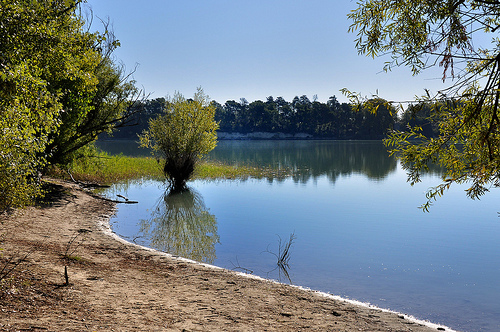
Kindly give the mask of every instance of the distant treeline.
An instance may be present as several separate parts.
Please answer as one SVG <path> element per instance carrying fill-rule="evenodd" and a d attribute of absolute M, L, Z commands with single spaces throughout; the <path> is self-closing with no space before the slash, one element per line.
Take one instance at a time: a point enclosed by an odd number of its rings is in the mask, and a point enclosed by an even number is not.
<path fill-rule="evenodd" d="M 304 133 L 320 139 L 373 139 L 378 140 L 384 138 L 389 130 L 405 128 L 409 125 L 417 125 L 421 126 L 426 136 L 435 136 L 437 127 L 431 124 L 425 119 L 429 115 L 431 107 L 424 104 L 408 107 L 406 111 L 399 115 L 395 108 L 383 99 L 379 98 L 370 100 L 371 108 L 355 107 L 347 103 L 340 103 L 333 95 L 325 104 L 316 100 L 311 101 L 307 96 L 295 97 L 290 103 L 281 97 L 274 98 L 270 96 L 266 101 L 257 100 L 250 103 L 244 98 L 237 102 L 233 100 L 227 101 L 223 105 L 215 101 L 211 102 L 216 108 L 216 119 L 219 123 L 221 132 L 249 134 L 247 133 L 264 132 L 290 134 Z M 142 108 L 142 112 L 136 114 L 132 122 L 133 126 L 122 128 L 113 134 L 113 138 L 122 139 L 136 139 L 138 134 L 147 129 L 149 119 L 155 117 L 163 112 L 166 101 L 163 97 L 135 104 L 135 107 Z M 378 106 L 377 110 L 373 113 L 373 105 Z"/>

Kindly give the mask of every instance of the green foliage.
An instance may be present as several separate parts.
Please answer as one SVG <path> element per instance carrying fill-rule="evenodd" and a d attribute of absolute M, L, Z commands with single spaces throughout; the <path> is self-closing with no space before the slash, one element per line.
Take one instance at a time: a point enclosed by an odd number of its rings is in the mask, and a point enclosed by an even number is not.
<path fill-rule="evenodd" d="M 105 33 L 91 32 L 79 15 L 81 0 L 32 1 L 28 0 L 13 1 L 0 0 L 0 133 L 0 211 L 11 207 L 24 206 L 41 194 L 39 178 L 48 163 L 70 163 L 78 154 L 78 150 L 97 138 L 98 133 L 109 130 L 125 121 L 130 97 L 138 92 L 111 60 L 110 54 L 119 44 L 105 26 Z"/>
<path fill-rule="evenodd" d="M 43 78 L 47 73 L 46 67 L 50 61 L 56 61 L 57 54 L 52 49 L 61 34 L 56 23 L 54 10 L 59 10 L 59 3 L 54 3 L 54 9 L 49 10 L 37 2 L 27 1 L 15 2 L 0 0 L 0 167 L 0 210 L 28 204 L 40 194 L 39 176 L 38 171 L 46 162 L 43 152 L 49 140 L 49 135 L 55 131 L 59 123 L 58 118 L 60 107 L 57 97 L 48 91 L 48 82 Z"/>
<path fill-rule="evenodd" d="M 163 171 L 175 190 L 183 188 L 187 180 L 192 176 L 196 164 L 202 156 L 215 148 L 217 140 L 216 131 L 219 125 L 214 121 L 215 107 L 211 104 L 201 88 L 199 88 L 192 99 L 185 99 L 180 93 L 176 93 L 173 98 L 167 99 L 165 113 L 155 119 L 150 120 L 149 130 L 140 137 L 141 146 L 152 149 L 156 157 L 163 160 Z"/>
<path fill-rule="evenodd" d="M 415 75 L 433 63 L 443 67 L 443 80 L 450 76 L 455 79 L 455 83 L 434 97 L 429 92 L 417 101 L 428 106 L 420 108 L 429 112 L 426 116 L 416 116 L 420 119 L 407 131 L 393 133 L 386 142 L 393 152 L 400 156 L 404 167 L 408 172 L 408 179 L 412 184 L 420 181 L 421 174 L 432 164 L 437 164 L 447 169 L 441 183 L 427 193 L 427 203 L 423 205 L 424 211 L 454 183 L 468 183 L 467 196 L 477 199 L 492 187 L 500 186 L 500 121 L 498 116 L 500 93 L 500 39 L 493 35 L 500 25 L 500 8 L 497 1 L 444 1 L 390 1 L 369 0 L 358 2 L 358 8 L 348 15 L 353 22 L 350 30 L 358 33 L 356 45 L 360 53 L 372 56 L 390 53 L 393 59 L 385 64 L 386 71 L 397 65 L 409 66 Z M 474 38 L 491 39 L 490 49 L 477 48 L 473 42 Z M 432 125 L 433 136 L 428 134 L 421 126 L 426 123 Z M 461 74 L 456 76 L 457 68 Z"/>

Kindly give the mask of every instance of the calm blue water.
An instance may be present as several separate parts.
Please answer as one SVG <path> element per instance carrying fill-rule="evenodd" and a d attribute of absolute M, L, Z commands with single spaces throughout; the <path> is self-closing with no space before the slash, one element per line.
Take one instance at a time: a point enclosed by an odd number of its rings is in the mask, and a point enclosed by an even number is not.
<path fill-rule="evenodd" d="M 500 219 L 497 213 L 500 193 L 494 190 L 479 201 L 467 199 L 462 188 L 455 188 L 438 200 L 429 213 L 424 213 L 417 207 L 425 201 L 424 192 L 439 180 L 438 175 L 427 175 L 423 182 L 413 187 L 406 183 L 406 176 L 396 160 L 388 156 L 379 142 L 308 142 L 222 142 L 210 158 L 239 163 L 252 162 L 296 169 L 296 176 L 281 180 L 274 179 L 238 181 L 195 181 L 190 184 L 191 191 L 178 196 L 166 195 L 163 184 L 147 181 L 113 186 L 106 195 L 122 194 L 140 203 L 135 205 L 120 205 L 117 215 L 111 219 L 113 229 L 118 235 L 141 244 L 231 269 L 250 271 L 259 276 L 288 281 L 284 273 L 277 268 L 275 253 L 279 252 L 279 241 L 286 242 L 292 232 L 296 237 L 291 252 L 288 273 L 292 283 L 406 313 L 463 331 L 500 331 Z"/>

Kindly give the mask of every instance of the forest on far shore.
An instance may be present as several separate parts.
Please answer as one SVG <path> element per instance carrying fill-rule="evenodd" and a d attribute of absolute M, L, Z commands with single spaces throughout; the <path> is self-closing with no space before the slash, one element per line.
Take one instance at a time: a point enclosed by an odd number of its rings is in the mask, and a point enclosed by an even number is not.
<path fill-rule="evenodd" d="M 240 101 L 228 100 L 223 105 L 214 100 L 210 102 L 216 107 L 215 120 L 219 122 L 219 132 L 248 134 L 258 132 L 292 134 L 307 134 L 316 139 L 363 140 L 382 140 L 390 130 L 396 129 L 401 130 L 411 125 L 421 126 L 424 135 L 428 137 L 437 136 L 437 125 L 429 122 L 428 117 L 433 106 L 425 103 L 410 105 L 404 112 L 400 113 L 384 99 L 378 98 L 369 100 L 370 107 L 356 107 L 347 103 L 340 103 L 334 95 L 325 103 L 320 102 L 313 98 L 313 102 L 304 94 L 301 98 L 297 96 L 290 102 L 280 97 L 274 98 L 270 96 L 264 101 L 260 100 L 249 102 L 243 97 Z M 161 114 L 165 108 L 166 99 L 158 98 L 135 103 L 133 107 L 142 110 L 134 114 L 129 126 L 120 128 L 110 136 L 106 135 L 100 137 L 107 139 L 137 139 L 137 135 L 148 128 L 149 119 L 154 118 Z M 378 106 L 375 113 L 373 105 Z"/>

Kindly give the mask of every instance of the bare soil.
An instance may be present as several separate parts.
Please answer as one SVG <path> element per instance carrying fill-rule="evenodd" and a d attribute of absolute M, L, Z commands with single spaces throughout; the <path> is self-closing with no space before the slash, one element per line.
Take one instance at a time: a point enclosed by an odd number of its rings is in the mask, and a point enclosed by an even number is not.
<path fill-rule="evenodd" d="M 74 184 L 51 180 L 51 190 L 47 200 L 34 207 L 15 211 L 9 215 L 0 216 L 0 232 L 3 236 L 0 264 L 0 277 L 16 265 L 15 269 L 0 282 L 0 331 L 423 331 L 446 330 L 436 325 L 427 326 L 406 316 L 355 304 L 291 286 L 244 276 L 231 271 L 201 265 L 127 243 L 118 239 L 106 227 L 109 218 L 115 211 L 115 204 L 92 196 Z M 64 277 L 67 267 L 68 283 Z"/>

